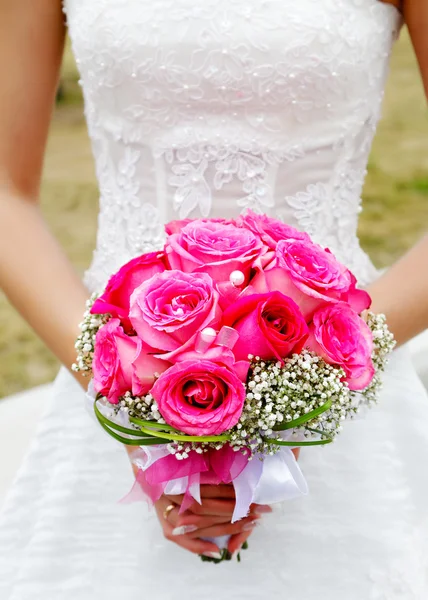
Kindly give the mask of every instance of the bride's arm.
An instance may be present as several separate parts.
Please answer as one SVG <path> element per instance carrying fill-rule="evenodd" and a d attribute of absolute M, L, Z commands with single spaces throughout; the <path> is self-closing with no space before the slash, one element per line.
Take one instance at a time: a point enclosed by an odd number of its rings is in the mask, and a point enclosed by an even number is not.
<path fill-rule="evenodd" d="M 373 298 L 372 311 L 386 314 L 389 329 L 393 332 L 398 344 L 403 344 L 428 327 L 428 236 L 426 236 L 401 259 L 367 289 Z"/>
<path fill-rule="evenodd" d="M 48 129 L 57 86 L 65 35 L 61 0 L 0 0 L 0 286 L 14 305 L 64 365 L 70 368 L 75 358 L 74 343 L 85 306 L 88 293 L 42 218 L 38 203 L 41 174 Z M 163 517 L 163 512 L 172 499 L 161 498 L 156 507 L 165 536 L 187 550 L 198 553 L 217 551 L 216 545 L 197 539 L 200 530 L 217 535 L 236 534 L 241 544 L 251 531 L 241 532 L 242 528 L 254 521 L 256 516 L 231 527 L 230 520 L 232 502 L 224 499 L 205 500 L 192 522 L 198 531 L 178 536 L 172 533 L 178 522 L 178 511 L 166 521 Z M 86 379 L 80 378 L 82 385 L 88 384 Z"/>
<path fill-rule="evenodd" d="M 21 0 L 4 0 L 0 5 L 0 266 L 0 285 L 12 303 L 62 362 L 70 367 L 75 358 L 74 343 L 88 293 L 40 215 L 38 202 L 41 173 L 48 129 L 57 85 L 65 34 L 60 0 L 39 0 L 32 2 Z"/>
<path fill-rule="evenodd" d="M 370 286 L 369 291 L 373 298 L 373 311 L 386 313 L 389 325 L 399 344 L 404 343 L 428 327 L 428 235 L 383 275 L 380 279 Z M 403 7 L 404 16 L 412 41 L 418 61 L 426 94 L 428 98 L 428 2 L 424 0 L 404 0 Z"/>

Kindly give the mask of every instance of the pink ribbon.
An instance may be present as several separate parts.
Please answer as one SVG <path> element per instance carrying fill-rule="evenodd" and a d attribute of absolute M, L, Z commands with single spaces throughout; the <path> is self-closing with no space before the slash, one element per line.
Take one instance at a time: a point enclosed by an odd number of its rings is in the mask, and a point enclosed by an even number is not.
<path fill-rule="evenodd" d="M 236 501 L 231 521 L 235 523 L 246 516 L 252 503 L 261 504 L 273 504 L 308 494 L 307 484 L 290 447 L 283 447 L 276 454 L 263 457 L 256 455 L 250 460 L 249 453 L 234 452 L 228 445 L 219 450 L 212 450 L 201 455 L 193 451 L 187 460 L 179 461 L 162 446 L 152 446 L 147 448 L 140 448 L 133 453 L 133 461 L 139 468 L 133 488 L 121 502 L 128 503 L 144 500 L 154 503 L 164 493 L 171 495 L 184 495 L 181 511 L 185 511 L 194 500 L 201 505 L 201 484 L 233 483 Z"/>
<path fill-rule="evenodd" d="M 210 450 L 201 454 L 191 450 L 187 459 L 180 461 L 172 454 L 166 456 L 155 461 L 145 470 L 139 469 L 133 486 L 130 492 L 121 502 L 126 504 L 148 498 L 154 503 L 162 496 L 169 482 L 187 477 L 188 480 L 180 512 L 184 512 L 199 495 L 199 486 L 209 484 L 215 485 L 232 483 L 242 472 L 248 464 L 250 456 L 250 450 L 234 451 L 230 445 L 226 445 L 218 450 Z"/>

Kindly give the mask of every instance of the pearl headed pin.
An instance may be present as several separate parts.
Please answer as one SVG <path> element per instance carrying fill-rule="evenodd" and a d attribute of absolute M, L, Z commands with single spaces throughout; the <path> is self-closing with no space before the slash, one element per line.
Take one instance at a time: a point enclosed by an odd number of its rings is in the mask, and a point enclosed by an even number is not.
<path fill-rule="evenodd" d="M 244 273 L 238 270 L 232 272 L 229 279 L 231 284 L 236 287 L 240 287 L 244 282 L 245 281 L 245 277 Z"/>

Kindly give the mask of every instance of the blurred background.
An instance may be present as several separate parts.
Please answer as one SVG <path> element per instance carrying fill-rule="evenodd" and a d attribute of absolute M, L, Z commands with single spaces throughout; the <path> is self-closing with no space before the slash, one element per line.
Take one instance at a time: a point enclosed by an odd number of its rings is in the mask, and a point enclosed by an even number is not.
<path fill-rule="evenodd" d="M 404 31 L 394 51 L 381 124 L 371 154 L 363 199 L 363 210 L 360 227 L 362 244 L 378 267 L 389 265 L 409 248 L 428 228 L 428 113 L 420 79 L 408 36 Z M 65 53 L 58 101 L 52 123 L 46 159 L 41 199 L 42 209 L 50 226 L 79 272 L 83 273 L 89 263 L 95 239 L 98 194 L 91 152 L 84 120 L 81 92 L 78 82 L 79 78 L 69 45 Z M 0 398 L 52 380 L 59 366 L 56 360 L 37 338 L 0 292 Z"/>

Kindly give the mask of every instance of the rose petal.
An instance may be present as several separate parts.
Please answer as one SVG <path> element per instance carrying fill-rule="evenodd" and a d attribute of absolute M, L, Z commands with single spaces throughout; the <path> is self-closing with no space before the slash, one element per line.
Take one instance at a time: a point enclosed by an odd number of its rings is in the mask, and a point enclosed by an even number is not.
<path fill-rule="evenodd" d="M 162 374 L 153 387 L 151 392 L 158 405 L 159 410 L 166 422 L 181 431 L 190 435 L 217 435 L 233 427 L 239 420 L 245 400 L 245 387 L 234 372 L 222 365 L 206 360 L 197 361 L 182 361 L 170 368 Z M 196 394 L 200 394 L 202 402 L 198 403 Z"/>

